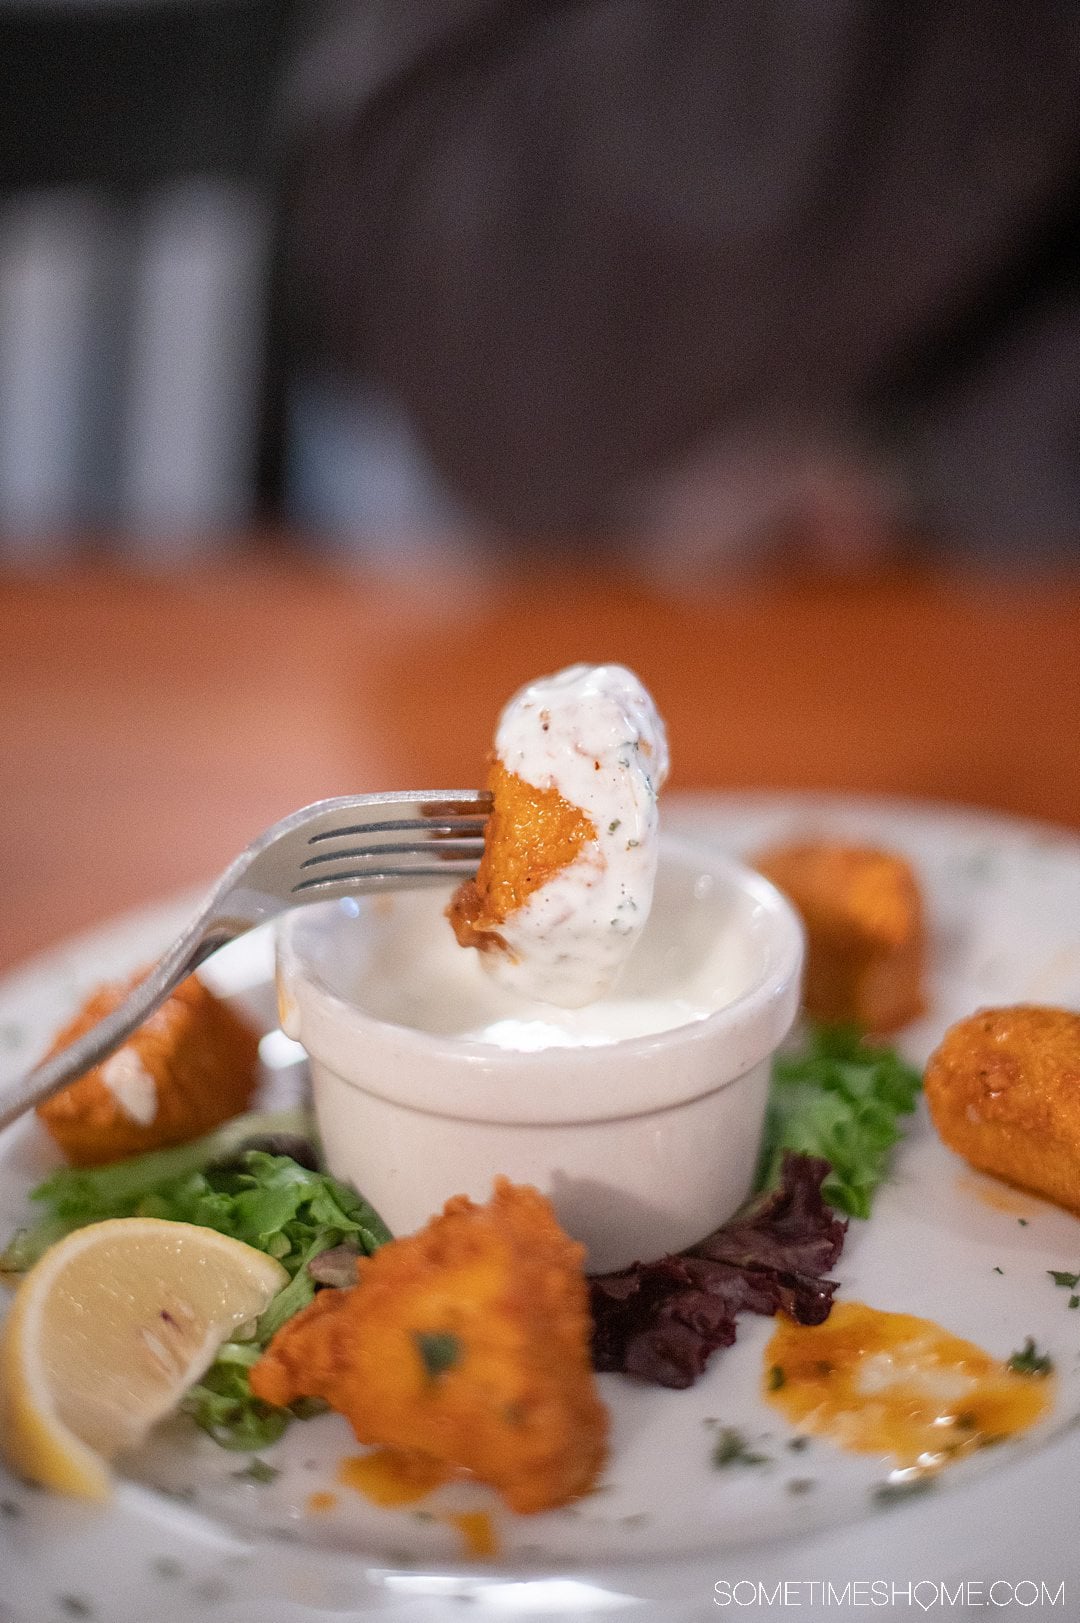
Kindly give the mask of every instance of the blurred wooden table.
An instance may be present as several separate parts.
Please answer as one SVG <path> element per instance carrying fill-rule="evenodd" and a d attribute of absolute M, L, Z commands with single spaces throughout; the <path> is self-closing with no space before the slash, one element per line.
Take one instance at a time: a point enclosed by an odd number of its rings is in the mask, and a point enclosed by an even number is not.
<path fill-rule="evenodd" d="M 446 583 L 393 587 L 283 560 L 205 569 L 168 579 L 133 578 L 92 569 L 39 582 L 0 579 L 0 967 L 118 910 L 210 877 L 263 826 L 303 802 L 336 793 L 390 787 L 453 787 L 478 783 L 498 706 L 522 680 L 578 659 L 624 661 L 639 669 L 669 720 L 677 787 L 800 787 L 862 790 L 962 801 L 1080 826 L 1080 572 L 1062 581 L 1017 584 L 903 575 L 869 581 L 735 584 L 676 597 L 612 576 L 561 569 L 452 588 Z"/>

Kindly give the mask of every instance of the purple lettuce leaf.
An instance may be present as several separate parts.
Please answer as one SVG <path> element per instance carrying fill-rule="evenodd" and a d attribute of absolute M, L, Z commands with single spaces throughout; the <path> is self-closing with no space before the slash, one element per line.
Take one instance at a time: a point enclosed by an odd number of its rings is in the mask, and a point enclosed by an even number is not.
<path fill-rule="evenodd" d="M 824 1276 L 841 1254 L 847 1226 L 823 1200 L 820 1186 L 830 1170 L 829 1162 L 793 1152 L 784 1152 L 779 1184 L 689 1251 L 589 1279 L 593 1323 L 592 1359 L 596 1370 L 625 1372 L 664 1387 L 687 1388 L 702 1372 L 712 1352 L 735 1342 L 737 1314 L 748 1311 L 771 1317 L 781 1309 L 801 1324 L 818 1324 L 828 1317 L 837 1283 Z"/>

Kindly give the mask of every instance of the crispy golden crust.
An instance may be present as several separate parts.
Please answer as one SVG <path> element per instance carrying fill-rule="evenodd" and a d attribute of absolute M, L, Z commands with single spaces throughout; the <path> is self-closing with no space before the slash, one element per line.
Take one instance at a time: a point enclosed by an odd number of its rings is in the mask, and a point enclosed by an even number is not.
<path fill-rule="evenodd" d="M 467 881 L 457 889 L 446 912 L 461 946 L 506 947 L 498 928 L 532 893 L 573 860 L 585 842 L 596 837 L 594 825 L 584 812 L 564 799 L 554 788 L 540 789 L 511 773 L 496 758 L 489 769 L 488 786 L 494 799 L 486 833 L 484 851 L 475 881 Z"/>
<path fill-rule="evenodd" d="M 359 1260 L 357 1287 L 325 1292 L 280 1330 L 250 1376 L 253 1391 L 279 1406 L 302 1396 L 320 1396 L 347 1417 L 361 1442 L 427 1455 L 490 1482 L 516 1512 L 532 1512 L 564 1503 L 592 1487 L 606 1455 L 607 1413 L 596 1392 L 589 1356 L 591 1326 L 581 1248 L 560 1230 L 549 1204 L 536 1190 L 498 1179 L 487 1207 L 458 1195 L 419 1234 L 384 1245 L 372 1258 Z"/>
<path fill-rule="evenodd" d="M 928 1063 L 924 1087 L 934 1123 L 944 1142 L 979 1168 L 1080 1214 L 1080 1015 L 1060 1009 L 1029 1005 L 984 1009 L 951 1027 Z"/>
<path fill-rule="evenodd" d="M 919 889 L 909 864 L 900 856 L 875 848 L 823 841 L 808 841 L 770 848 L 754 858 L 754 865 L 786 894 L 802 916 L 808 938 L 803 1000 L 808 1014 L 820 1020 L 852 1022 L 872 1032 L 888 1032 L 916 1017 L 924 1007 L 922 986 L 925 956 L 925 933 Z"/>
<path fill-rule="evenodd" d="M 110 1061 L 96 1067 L 39 1108 L 37 1114 L 68 1160 L 77 1166 L 101 1164 L 196 1138 L 247 1107 L 257 1082 L 258 1036 L 194 977 L 188 977 L 124 1047 L 123 1053 L 154 1081 L 157 1106 L 152 1120 L 143 1124 L 126 1111 L 102 1075 Z M 99 988 L 57 1037 L 51 1052 L 60 1050 L 115 1009 L 140 977 L 131 982 Z"/>

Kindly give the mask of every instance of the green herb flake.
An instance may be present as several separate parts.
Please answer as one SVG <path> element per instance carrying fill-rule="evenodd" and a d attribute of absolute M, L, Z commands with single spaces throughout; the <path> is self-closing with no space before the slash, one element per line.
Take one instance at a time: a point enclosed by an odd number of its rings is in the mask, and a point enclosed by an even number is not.
<path fill-rule="evenodd" d="M 907 1480 L 879 1484 L 872 1492 L 873 1501 L 881 1505 L 891 1505 L 917 1496 L 933 1489 L 936 1485 L 935 1480 L 932 1476 L 924 1474 Z"/>
<path fill-rule="evenodd" d="M 1029 1226 L 1029 1221 L 1025 1218 L 1021 1217 L 1017 1219 L 1017 1221 L 1019 1226 Z"/>
<path fill-rule="evenodd" d="M 1069 1309 L 1075 1309 L 1080 1306 L 1080 1295 L 1074 1294 L 1069 1297 L 1068 1306 Z"/>
<path fill-rule="evenodd" d="M 793 1452 L 804 1452 L 810 1445 L 811 1437 L 801 1434 L 793 1437 L 788 1440 L 786 1445 L 789 1450 Z"/>
<path fill-rule="evenodd" d="M 279 1469 L 268 1464 L 260 1458 L 253 1458 L 245 1468 L 232 1474 L 236 1480 L 249 1482 L 259 1485 L 266 1485 L 274 1481 L 280 1474 Z"/>
<path fill-rule="evenodd" d="M 754 1466 L 770 1463 L 768 1455 L 750 1450 L 743 1435 L 736 1427 L 722 1427 L 719 1431 L 711 1456 L 713 1466 L 720 1469 L 736 1465 Z"/>
<path fill-rule="evenodd" d="M 1057 1287 L 1074 1290 L 1080 1282 L 1080 1273 L 1072 1273 L 1055 1270 L 1046 1270 Z"/>
<path fill-rule="evenodd" d="M 774 1365 L 769 1368 L 767 1379 L 767 1387 L 769 1391 L 776 1391 L 782 1388 L 785 1384 L 786 1377 L 783 1368 L 778 1365 Z"/>
<path fill-rule="evenodd" d="M 1004 1271 L 999 1265 L 995 1265 L 992 1271 L 999 1275 L 1004 1275 Z"/>
<path fill-rule="evenodd" d="M 457 1365 L 463 1355 L 459 1337 L 447 1332 L 413 1332 L 413 1339 L 424 1365 L 425 1371 L 430 1380 L 434 1380 Z"/>
<path fill-rule="evenodd" d="M 611 821 L 608 826 L 608 834 L 614 834 L 621 825 L 621 819 L 616 818 Z"/>
<path fill-rule="evenodd" d="M 891 1149 L 902 1136 L 900 1118 L 915 1110 L 922 1077 L 891 1048 L 868 1043 L 856 1028 L 821 1025 L 811 1027 L 801 1046 L 780 1052 L 774 1060 L 763 1150 L 756 1185 L 765 1189 L 778 1183 L 785 1148 L 828 1160 L 831 1169 L 822 1186 L 822 1195 L 833 1207 L 860 1219 L 869 1217 L 874 1194 L 887 1173 Z"/>
<path fill-rule="evenodd" d="M 1012 1354 L 1008 1360 L 1008 1367 L 1017 1373 L 1045 1379 L 1053 1370 L 1054 1366 L 1050 1354 L 1040 1354 L 1033 1338 L 1028 1336 L 1021 1350 Z"/>
<path fill-rule="evenodd" d="M 150 1564 L 152 1570 L 159 1577 L 165 1579 L 173 1579 L 182 1576 L 184 1571 L 183 1565 L 172 1557 L 165 1555 L 160 1555 L 152 1558 Z"/>

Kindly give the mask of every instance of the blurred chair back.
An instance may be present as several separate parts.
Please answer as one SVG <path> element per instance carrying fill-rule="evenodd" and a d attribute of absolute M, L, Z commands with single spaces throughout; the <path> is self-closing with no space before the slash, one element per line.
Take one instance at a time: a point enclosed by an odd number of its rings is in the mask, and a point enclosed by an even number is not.
<path fill-rule="evenodd" d="M 145 0 L 141 6 L 94 0 L 76 8 L 42 3 L 29 9 L 0 2 L 0 561 L 30 567 L 60 561 L 100 539 L 140 562 L 168 564 L 220 547 L 252 520 L 258 504 L 258 458 L 272 222 L 267 160 L 288 0 Z"/>

